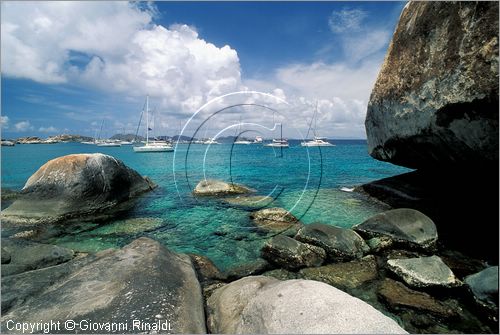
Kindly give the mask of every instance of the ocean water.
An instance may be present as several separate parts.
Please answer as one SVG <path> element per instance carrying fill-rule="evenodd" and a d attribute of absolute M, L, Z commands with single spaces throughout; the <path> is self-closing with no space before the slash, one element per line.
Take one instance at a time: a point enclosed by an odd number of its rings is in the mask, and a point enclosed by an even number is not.
<path fill-rule="evenodd" d="M 359 194 L 340 191 L 340 187 L 351 187 L 374 180 L 408 172 L 408 169 L 375 160 L 368 155 L 366 141 L 354 140 L 336 140 L 336 147 L 313 148 L 301 148 L 298 142 L 291 141 L 288 149 L 275 149 L 258 145 L 238 145 L 224 144 L 207 146 L 182 144 L 177 147 L 175 153 L 135 153 L 131 146 L 113 147 L 99 147 L 77 143 L 18 145 L 14 147 L 2 147 L 1 156 L 2 189 L 20 190 L 29 176 L 48 160 L 71 153 L 102 153 L 112 155 L 158 184 L 158 188 L 137 200 L 133 208 L 114 219 L 104 222 L 82 222 L 66 227 L 65 232 L 46 241 L 84 252 L 90 252 L 122 246 L 141 236 L 147 236 L 158 240 L 175 251 L 196 253 L 208 256 L 222 269 L 256 259 L 263 244 L 271 235 L 256 228 L 249 218 L 251 211 L 263 207 L 282 207 L 290 211 L 304 223 L 318 222 L 344 227 L 350 227 L 383 210 L 380 206 Z M 257 195 L 269 195 L 273 199 L 244 206 L 233 204 L 222 198 L 195 198 L 191 193 L 196 184 L 204 178 L 215 178 L 243 184 L 255 189 Z"/>

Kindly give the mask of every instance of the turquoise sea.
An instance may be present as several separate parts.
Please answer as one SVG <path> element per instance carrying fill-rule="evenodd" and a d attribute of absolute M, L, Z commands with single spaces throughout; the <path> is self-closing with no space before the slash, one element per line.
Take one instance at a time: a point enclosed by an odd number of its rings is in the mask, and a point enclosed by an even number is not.
<path fill-rule="evenodd" d="M 288 209 L 304 223 L 320 222 L 343 227 L 349 227 L 384 209 L 358 194 L 340 191 L 340 187 L 351 187 L 374 180 L 406 172 L 408 169 L 375 160 L 368 155 L 366 142 L 362 140 L 334 140 L 336 147 L 312 148 L 307 149 L 300 146 L 298 142 L 290 141 L 291 147 L 283 150 L 254 145 L 239 145 L 223 144 L 210 146 L 180 144 L 174 153 L 135 153 L 131 146 L 113 147 L 100 147 L 77 143 L 31 144 L 2 147 L 1 156 L 2 189 L 20 190 L 30 175 L 48 160 L 68 154 L 100 152 L 114 156 L 143 175 L 149 176 L 160 187 L 138 199 L 131 210 L 108 222 L 82 222 L 66 228 L 64 232 L 46 241 L 84 252 L 122 246 L 140 236 L 147 236 L 157 239 L 175 251 L 199 253 L 208 256 L 222 269 L 257 258 L 261 246 L 269 236 L 255 227 L 249 218 L 251 211 L 262 205 L 269 207 L 282 207 Z M 256 195 L 269 195 L 275 199 L 272 203 L 267 202 L 250 207 L 231 204 L 224 199 L 196 198 L 190 194 L 196 183 L 206 177 L 244 184 L 256 190 Z"/>

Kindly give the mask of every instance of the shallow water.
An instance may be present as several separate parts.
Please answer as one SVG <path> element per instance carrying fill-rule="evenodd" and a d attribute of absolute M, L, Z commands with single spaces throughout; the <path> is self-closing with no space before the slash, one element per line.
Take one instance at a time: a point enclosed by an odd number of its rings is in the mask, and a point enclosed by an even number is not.
<path fill-rule="evenodd" d="M 368 155 L 365 141 L 338 140 L 335 147 L 317 148 L 304 148 L 292 141 L 289 149 L 274 149 L 256 145 L 233 146 L 229 144 L 207 146 L 199 145 L 180 145 L 175 153 L 134 153 L 131 146 L 115 147 L 100 147 L 75 143 L 63 143 L 47 145 L 17 145 L 13 147 L 2 147 L 2 188 L 21 189 L 30 175 L 49 159 L 72 153 L 87 153 L 100 152 L 114 156 L 143 175 L 148 175 L 160 187 L 140 198 L 132 209 L 120 217 L 100 224 L 82 222 L 78 227 L 72 227 L 63 235 L 52 238 L 50 242 L 81 251 L 95 251 L 123 245 L 140 236 L 147 236 L 157 239 L 175 251 L 199 253 L 208 256 L 221 268 L 252 260 L 258 257 L 260 248 L 268 236 L 255 228 L 249 218 L 252 207 L 233 205 L 221 199 L 192 197 L 191 191 L 198 181 L 204 178 L 216 178 L 244 184 L 255 189 L 257 195 L 269 195 L 275 199 L 267 207 L 283 207 L 290 211 L 304 223 L 319 222 L 345 227 L 351 226 L 384 209 L 358 195 L 340 191 L 340 187 L 349 187 L 409 171 L 404 168 L 375 160 Z M 147 218 L 142 220 L 130 220 L 136 218 Z"/>

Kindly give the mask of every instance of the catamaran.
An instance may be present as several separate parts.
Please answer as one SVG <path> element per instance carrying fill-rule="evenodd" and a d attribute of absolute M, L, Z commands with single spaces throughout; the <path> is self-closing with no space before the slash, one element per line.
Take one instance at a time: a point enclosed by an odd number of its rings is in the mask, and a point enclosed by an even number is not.
<path fill-rule="evenodd" d="M 316 126 L 317 116 L 316 118 L 318 108 L 317 107 L 318 104 L 316 102 L 316 108 L 312 119 L 311 120 L 307 134 L 306 133 L 306 138 L 308 137 L 309 133 L 311 130 L 313 122 L 314 120 L 315 126 L 313 129 L 312 128 L 314 136 L 312 140 L 306 141 L 301 142 L 301 146 L 308 147 L 318 147 L 335 146 L 335 145 L 327 141 L 326 142 L 326 138 L 316 136 Z"/>
<path fill-rule="evenodd" d="M 149 95 L 147 95 L 146 100 L 146 140 L 145 145 L 141 146 L 134 146 L 133 148 L 134 152 L 142 153 L 153 152 L 170 152 L 175 150 L 172 145 L 166 142 L 152 141 L 149 140 L 149 133 L 150 129 L 149 122 Z"/>

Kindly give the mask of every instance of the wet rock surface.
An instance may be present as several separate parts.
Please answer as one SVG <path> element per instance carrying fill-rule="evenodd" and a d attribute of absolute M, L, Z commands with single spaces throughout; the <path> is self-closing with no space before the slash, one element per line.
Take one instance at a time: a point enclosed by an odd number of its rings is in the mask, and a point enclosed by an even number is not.
<path fill-rule="evenodd" d="M 488 308 L 498 311 L 498 304 L 499 268 L 498 266 L 493 266 L 485 269 L 475 274 L 473 274 L 465 278 L 465 283 L 472 293 L 477 302 L 482 305 Z"/>
<path fill-rule="evenodd" d="M 432 256 L 428 257 L 422 257 L 406 259 L 391 259 L 387 261 L 388 268 L 397 276 L 401 278 L 405 283 L 412 287 L 423 288 L 437 288 L 435 287 L 448 288 L 457 287 L 463 284 L 455 277 L 455 276 L 446 264 L 437 256 Z"/>
<path fill-rule="evenodd" d="M 321 248 L 309 244 L 303 243 L 284 235 L 278 235 L 267 241 L 261 251 L 262 257 L 270 262 L 282 267 L 291 270 L 306 267 L 318 266 L 322 264 L 326 257 L 325 251 Z"/>
<path fill-rule="evenodd" d="M 316 223 L 309 224 L 300 229 L 295 238 L 301 242 L 311 244 L 323 248 L 330 259 L 347 260 L 361 258 L 369 249 L 365 242 L 357 233 L 352 230 L 324 224 Z"/>
<path fill-rule="evenodd" d="M 300 277 L 306 279 L 320 281 L 341 289 L 347 290 L 359 287 L 365 283 L 373 280 L 378 277 L 378 268 L 376 260 L 374 256 L 370 255 L 358 260 L 341 263 L 336 263 L 314 268 L 308 268 L 300 270 Z"/>
<path fill-rule="evenodd" d="M 374 215 L 362 223 L 353 227 L 353 229 L 361 234 L 370 238 L 377 237 L 387 237 L 392 239 L 394 243 L 410 247 L 420 248 L 427 250 L 434 248 L 438 237 L 436 226 L 432 220 L 424 214 L 416 210 L 405 208 L 400 208 L 387 211 Z"/>
<path fill-rule="evenodd" d="M 256 226 L 260 229 L 267 232 L 278 232 L 293 236 L 298 230 L 302 225 L 297 218 L 290 213 L 286 209 L 280 208 L 267 208 L 252 213 L 250 216 Z"/>
<path fill-rule="evenodd" d="M 192 193 L 197 196 L 220 196 L 236 194 L 243 194 L 252 193 L 253 190 L 243 185 L 233 183 L 229 183 L 219 180 L 207 179 L 209 180 L 203 180 L 198 183 Z"/>

